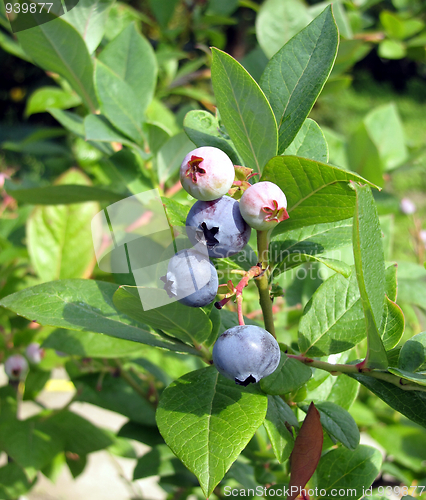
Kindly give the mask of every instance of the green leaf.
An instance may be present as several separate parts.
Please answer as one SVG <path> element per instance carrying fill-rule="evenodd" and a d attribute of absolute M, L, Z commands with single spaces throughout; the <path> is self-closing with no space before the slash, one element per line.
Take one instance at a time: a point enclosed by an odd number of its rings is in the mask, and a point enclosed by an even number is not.
<path fill-rule="evenodd" d="M 425 363 L 426 359 L 426 332 L 422 332 L 412 337 L 402 346 L 399 356 L 398 363 L 398 367 L 403 370 L 411 372 L 415 372 Z"/>
<path fill-rule="evenodd" d="M 352 348 L 365 337 L 365 324 L 355 272 L 350 279 L 345 279 L 341 274 L 336 274 L 327 280 L 318 288 L 306 306 L 299 327 L 299 347 L 302 353 L 309 356 L 321 356 L 338 353 Z"/>
<path fill-rule="evenodd" d="M 316 255 L 351 244 L 352 240 L 352 219 L 346 219 L 346 220 L 329 223 L 318 224 L 284 232 L 277 232 L 281 229 L 285 229 L 285 226 L 279 226 L 272 232 L 272 240 L 269 247 L 270 259 L 271 263 L 277 264 L 289 256 L 294 253 L 303 253 L 309 255 Z"/>
<path fill-rule="evenodd" d="M 398 262 L 398 299 L 400 303 L 407 302 L 416 305 L 425 310 L 426 298 L 426 271 L 424 267 L 418 264 L 406 262 Z"/>
<path fill-rule="evenodd" d="M 219 375 L 213 366 L 191 372 L 174 381 L 162 394 L 157 412 L 157 423 L 160 431 L 168 445 L 189 470 L 197 476 L 204 494 L 208 497 L 247 444 L 263 421 L 267 410 L 267 397 L 254 386 L 243 388 Z"/>
<path fill-rule="evenodd" d="M 62 19 L 58 18 L 41 25 L 20 32 L 16 35 L 22 47 L 37 65 L 47 71 L 57 73 L 66 79 L 74 90 L 79 94 L 90 111 L 95 112 L 97 108 L 97 101 L 93 84 L 93 64 L 85 43 L 76 29 Z"/>
<path fill-rule="evenodd" d="M 278 152 L 281 153 L 288 148 L 307 117 L 330 74 L 336 56 L 339 39 L 338 30 L 332 14 L 331 6 L 328 6 L 316 19 L 282 47 L 269 62 L 260 80 L 260 85 L 269 101 L 275 115 L 279 131 L 279 141 Z M 273 12 L 274 20 L 270 23 L 276 23 L 282 9 L 290 9 L 299 4 L 293 0 L 284 3 L 273 0 L 268 0 L 263 6 L 258 16 L 257 26 L 262 25 L 262 12 L 271 4 L 277 9 Z M 306 17 L 300 16 L 298 20 L 302 26 L 306 25 Z M 286 38 L 288 34 L 281 24 L 279 30 Z M 268 28 L 271 34 L 271 24 Z M 270 46 L 268 50 L 273 51 Z"/>
<path fill-rule="evenodd" d="M 89 141 L 110 142 L 117 142 L 135 149 L 141 151 L 135 143 L 129 140 L 120 132 L 114 128 L 111 124 L 104 116 L 89 114 L 84 119 L 84 131 L 85 139 Z"/>
<path fill-rule="evenodd" d="M 157 154 L 160 149 L 166 142 L 170 137 L 169 131 L 163 126 L 159 124 L 150 123 L 146 123 L 145 125 L 148 132 L 148 140 L 150 152 L 155 155 Z"/>
<path fill-rule="evenodd" d="M 284 462 L 290 455 L 294 445 L 294 438 L 292 433 L 289 428 L 293 421 L 287 421 L 286 416 L 290 413 L 295 417 L 289 406 L 278 396 L 274 396 L 268 395 L 268 408 L 264 424 L 266 430 L 276 457 L 280 463 Z M 297 418 L 296 420 L 297 425 L 298 427 Z"/>
<path fill-rule="evenodd" d="M 117 435 L 119 437 L 138 441 L 147 445 L 151 447 L 164 443 L 164 441 L 157 428 L 136 423 L 136 422 L 129 421 L 121 427 Z"/>
<path fill-rule="evenodd" d="M 145 454 L 140 458 L 138 460 L 133 473 L 133 480 L 135 480 L 158 475 L 159 477 L 171 476 L 175 474 L 184 475 L 189 473 L 182 463 L 166 445 L 162 444 L 156 446 L 149 452 Z"/>
<path fill-rule="evenodd" d="M 120 200 L 124 197 L 112 191 L 82 184 L 74 184 L 56 185 L 34 188 L 23 189 L 10 182 L 6 182 L 6 189 L 9 195 L 19 202 L 37 205 L 67 205 L 88 202 L 88 201 L 111 202 L 115 202 Z"/>
<path fill-rule="evenodd" d="M 105 375 L 101 383 L 101 390 L 99 390 L 99 374 L 90 374 L 74 379 L 73 382 L 78 391 L 77 400 L 84 401 L 121 414 L 127 416 L 130 420 L 144 425 L 155 426 L 155 412 L 153 406 L 133 389 L 122 377 L 115 377 L 110 374 Z M 135 385 L 141 382 L 135 379 Z"/>
<path fill-rule="evenodd" d="M 99 210 L 98 203 L 92 202 L 75 204 L 48 206 L 39 206 L 35 208 L 27 223 L 27 234 L 28 248 L 32 263 L 37 273 L 43 281 L 47 281 L 62 278 L 76 278 L 90 275 L 94 262 L 94 253 L 90 223 Z M 79 184 L 89 188 L 90 181 L 86 175 L 76 169 L 71 169 L 63 174 L 56 182 L 60 184 Z"/>
<path fill-rule="evenodd" d="M 406 49 L 405 45 L 402 41 L 386 39 L 379 43 L 378 54 L 380 57 L 388 59 L 403 59 L 406 55 Z"/>
<path fill-rule="evenodd" d="M 312 18 L 306 7 L 301 1 L 295 0 L 287 0 L 285 3 L 280 0 L 266 0 L 263 4 L 256 18 L 256 33 L 259 44 L 265 53 L 270 59 L 277 51 L 310 22 Z"/>
<path fill-rule="evenodd" d="M 350 180 L 367 183 L 374 186 L 355 174 L 326 164 L 302 158 L 291 156 L 278 156 L 270 160 L 264 170 L 261 181 L 271 181 L 278 185 L 286 195 L 288 204 L 287 208 L 290 218 L 279 224 L 275 230 L 275 234 L 301 227 L 347 219 L 353 216 L 356 199 L 355 192 L 349 185 Z"/>
<path fill-rule="evenodd" d="M 76 28 L 86 43 L 89 53 L 93 53 L 102 40 L 105 31 L 105 27 L 108 17 L 109 11 L 115 0 L 78 0 L 77 5 L 66 13 L 62 18 Z"/>
<path fill-rule="evenodd" d="M 162 28 L 166 28 L 173 15 L 175 9 L 178 2 L 178 0 L 149 0 L 150 6 L 157 20 Z"/>
<path fill-rule="evenodd" d="M 218 121 L 218 119 L 209 112 L 202 110 L 191 110 L 186 115 L 183 123 L 183 127 L 186 133 L 191 140 L 197 147 L 210 146 L 220 149 L 226 153 L 235 165 L 241 164 L 242 162 L 234 148 L 232 141 L 226 138 L 225 134 L 221 133 Z"/>
<path fill-rule="evenodd" d="M 0 468 L 0 498 L 4 500 L 14 500 L 20 497 L 29 491 L 32 485 L 29 481 L 21 467 L 15 463 L 9 463 Z"/>
<path fill-rule="evenodd" d="M 143 309 L 138 292 L 136 287 L 123 287 L 118 289 L 114 295 L 113 301 L 118 310 L 122 312 L 128 316 L 146 324 L 155 329 L 161 329 L 166 333 L 177 338 L 182 341 L 191 344 L 204 342 L 210 335 L 212 328 L 212 324 L 205 312 L 200 308 L 190 308 L 177 302 L 145 311 Z M 162 290 L 153 289 L 152 294 L 164 294 Z"/>
<path fill-rule="evenodd" d="M 55 428 L 64 441 L 64 450 L 79 455 L 85 455 L 108 447 L 114 443 L 107 433 L 84 418 L 70 411 L 63 410 L 48 417 L 49 425 Z"/>
<path fill-rule="evenodd" d="M 300 387 L 312 377 L 312 370 L 304 364 L 298 361 L 288 357 L 282 352 L 280 362 L 276 370 L 271 374 L 261 380 L 260 383 L 262 390 L 268 394 L 275 395 L 279 395 L 294 391 Z"/>
<path fill-rule="evenodd" d="M 350 374 L 351 377 L 355 379 L 384 401 L 391 407 L 419 425 L 426 427 L 426 392 L 414 391 L 406 391 L 390 383 L 364 375 L 358 374 Z"/>
<path fill-rule="evenodd" d="M 194 144 L 189 140 L 184 132 L 182 132 L 168 139 L 160 149 L 156 157 L 155 165 L 157 170 L 159 181 L 160 183 L 164 183 L 178 172 L 183 159 L 188 153 L 194 149 Z"/>
<path fill-rule="evenodd" d="M 57 87 L 42 87 L 31 94 L 26 104 L 25 115 L 30 116 L 33 114 L 44 112 L 49 108 L 66 109 L 75 107 L 81 104 L 81 98 L 76 93 L 65 91 Z"/>
<path fill-rule="evenodd" d="M 385 170 L 388 171 L 393 169 L 400 165 L 408 159 L 408 152 L 405 143 L 403 125 L 396 106 L 393 102 L 374 109 L 365 117 L 363 121 L 370 138 L 376 147 Z"/>
<path fill-rule="evenodd" d="M 263 168 L 270 158 L 277 154 L 277 125 L 271 108 L 264 94 L 258 85 L 244 68 L 234 59 L 226 53 L 213 48 L 212 81 L 214 91 L 221 118 L 232 141 L 246 166 L 261 174 Z"/>
<path fill-rule="evenodd" d="M 357 426 L 352 416 L 344 409 L 338 405 L 328 401 L 324 401 L 315 403 L 316 407 L 320 414 L 321 424 L 328 433 L 347 448 L 352 450 L 356 449 L 359 444 L 360 438 L 360 434 Z M 306 412 L 308 411 L 308 405 L 302 405 L 301 409 Z"/>
<path fill-rule="evenodd" d="M 0 301 L 0 305 L 30 320 L 34 320 L 42 325 L 46 325 L 73 330 L 102 333 L 114 337 L 182 352 L 188 352 L 199 355 L 196 350 L 153 333 L 144 325 L 137 324 L 114 307 L 112 298 L 119 285 L 99 281 L 74 279 L 55 281 L 28 288 L 4 298 Z"/>
<path fill-rule="evenodd" d="M 186 220 L 190 207 L 181 204 L 171 198 L 161 197 L 168 221 L 168 222 L 171 227 L 178 226 L 185 226 Z"/>
<path fill-rule="evenodd" d="M 405 327 L 405 320 L 404 315 L 400 307 L 386 296 L 385 300 L 385 304 L 381 326 L 380 328 L 380 332 L 385 350 L 388 351 L 397 346 L 403 335 Z"/>
<path fill-rule="evenodd" d="M 378 368 L 387 368 L 387 356 L 379 333 L 379 329 L 382 321 L 385 301 L 385 268 L 382 241 L 382 234 L 374 199 L 369 186 L 362 186 L 354 184 L 357 198 L 356 211 L 354 216 L 353 233 L 353 242 L 355 266 L 359 289 L 366 322 L 368 348 L 365 362 L 367 367 Z"/>
<path fill-rule="evenodd" d="M 321 457 L 315 476 L 315 485 L 320 490 L 325 490 L 326 494 L 317 496 L 320 499 L 332 499 L 335 492 L 341 490 L 338 497 L 345 500 L 362 498 L 364 489 L 370 487 L 380 470 L 382 462 L 382 458 L 381 454 L 377 449 L 364 445 L 360 445 L 353 451 L 343 448 L 334 449 L 329 451 Z"/>
<path fill-rule="evenodd" d="M 138 109 L 142 116 L 153 99 L 157 76 L 157 64 L 155 54 L 150 43 L 139 32 L 136 27 L 135 23 L 131 23 L 113 40 L 104 49 L 99 56 L 99 61 L 112 70 L 119 79 L 132 89 L 136 99 L 133 103 L 133 107 Z M 118 127 L 114 120 L 111 121 Z"/>
<path fill-rule="evenodd" d="M 80 475 L 84 470 L 86 466 L 87 462 L 87 457 L 85 456 L 79 456 L 78 458 L 72 455 L 70 456 L 66 456 L 66 462 L 71 473 L 74 479 Z"/>
<path fill-rule="evenodd" d="M 388 371 L 393 374 L 398 376 L 405 380 L 407 380 L 411 382 L 413 382 L 421 386 L 426 386 L 426 374 L 424 373 L 414 373 L 396 368 L 388 368 Z"/>
<path fill-rule="evenodd" d="M 45 340 L 42 345 L 43 347 L 57 350 L 70 355 L 74 355 L 83 357 L 104 358 L 114 358 L 126 356 L 134 356 L 143 353 L 147 348 L 142 345 L 138 345 L 133 342 L 100 334 L 87 331 L 56 329 Z"/>
<path fill-rule="evenodd" d="M 51 115 L 66 129 L 76 135 L 83 138 L 85 137 L 85 133 L 84 129 L 83 118 L 75 113 L 61 110 L 57 108 L 49 108 L 48 110 Z"/>
<path fill-rule="evenodd" d="M 390 455 L 394 456 L 394 461 L 418 473 L 424 473 L 424 450 L 426 447 L 426 430 L 412 426 L 399 424 L 401 425 L 397 425 L 375 426 L 371 428 L 369 432 L 372 438 L 378 442 L 386 451 Z"/>
<path fill-rule="evenodd" d="M 384 10 L 380 12 L 380 21 L 388 35 L 392 38 L 403 40 L 412 36 L 419 32 L 424 28 L 424 24 L 422 20 L 417 18 L 411 19 L 405 19 L 392 12 Z"/>
<path fill-rule="evenodd" d="M 20 466 L 34 470 L 39 470 L 53 460 L 55 456 L 63 450 L 64 440 L 60 432 L 48 421 L 44 421 L 39 417 L 35 417 L 24 421 L 18 420 L 8 420 L 0 423 L 0 448 L 5 452 Z"/>
<path fill-rule="evenodd" d="M 143 134 L 142 130 L 143 112 L 137 100 L 136 94 L 127 82 L 121 79 L 119 75 L 112 69 L 97 59 L 95 67 L 94 79 L 95 83 L 96 91 L 100 104 L 101 111 L 120 131 L 139 144 L 143 144 Z"/>
<path fill-rule="evenodd" d="M 328 162 L 328 148 L 326 139 L 320 127 L 314 120 L 307 118 L 303 123 L 293 140 L 283 153 L 285 155 L 290 155 L 302 157 L 326 163 Z"/>
<path fill-rule="evenodd" d="M 278 268 L 284 272 L 288 270 L 304 263 L 305 262 L 318 262 L 323 264 L 336 272 L 341 274 L 348 279 L 352 271 L 351 267 L 343 261 L 327 258 L 319 256 L 293 252 L 289 256 L 282 260 L 277 268 Z"/>

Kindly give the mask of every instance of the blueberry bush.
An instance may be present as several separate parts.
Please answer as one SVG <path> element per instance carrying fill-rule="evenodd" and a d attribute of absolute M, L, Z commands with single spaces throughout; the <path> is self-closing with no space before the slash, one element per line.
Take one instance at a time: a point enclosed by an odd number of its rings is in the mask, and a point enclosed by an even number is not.
<path fill-rule="evenodd" d="M 10 383 L 0 387 L 0 450 L 6 458 L 0 469 L 0 499 L 15 499 L 32 489 L 42 474 L 54 481 L 63 466 L 76 478 L 83 472 L 90 454 L 101 449 L 137 460 L 133 480 L 157 475 L 169 499 L 278 496 L 309 499 L 386 497 L 386 484 L 398 496 L 421 496 L 426 479 L 426 312 L 425 231 L 411 199 L 402 200 L 393 183 L 411 173 L 424 190 L 424 144 L 406 143 L 398 107 L 391 101 L 371 109 L 348 135 L 313 120 L 350 84 L 352 67 L 377 44 L 381 58 L 424 57 L 424 25 L 419 2 L 395 1 L 393 11 L 382 9 L 377 20 L 386 35 L 367 36 L 377 2 L 303 4 L 297 0 L 235 1 L 204 1 L 151 0 L 134 7 L 122 2 L 81 0 L 75 8 L 50 22 L 13 34 L 2 4 L 0 10 L 2 56 L 19 60 L 43 82 L 24 100 L 27 123 L 16 127 L 16 117 L 9 107 L 2 122 L 9 127 L 1 133 L 0 278 L 0 360 Z M 151 296 L 171 299 L 159 308 L 143 308 L 137 277 L 127 267 L 110 273 L 95 259 L 93 221 L 102 210 L 152 189 L 159 193 L 175 251 Z M 76 390 L 70 403 L 59 409 L 44 408 L 37 398 L 57 366 L 63 367 Z M 128 420 L 117 434 L 97 426 L 71 410 L 77 400 L 125 415 Z M 224 50 L 238 13 L 248 36 L 256 38 L 252 49 L 241 57 Z M 19 415 L 22 399 L 36 402 L 39 412 L 23 420 Z M 142 442 L 151 449 L 143 456 L 136 456 L 131 441 Z M 195 249 L 177 249 L 178 235 L 186 235 Z M 360 430 L 383 448 L 360 444 Z M 159 238 L 154 248 L 159 256 L 169 249 Z M 409 254 L 400 248 L 404 240 L 412 242 Z M 18 104 L 24 97 L 15 89 L 11 94 Z M 137 229 L 150 221 L 129 221 Z"/>

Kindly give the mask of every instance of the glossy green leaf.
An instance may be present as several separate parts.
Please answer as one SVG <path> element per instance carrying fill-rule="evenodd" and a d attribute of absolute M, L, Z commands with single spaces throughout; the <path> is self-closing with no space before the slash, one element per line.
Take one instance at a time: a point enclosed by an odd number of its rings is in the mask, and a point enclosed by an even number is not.
<path fill-rule="evenodd" d="M 424 373 L 414 373 L 396 368 L 388 368 L 388 371 L 393 374 L 398 376 L 405 380 L 415 383 L 421 386 L 426 386 L 426 374 Z"/>
<path fill-rule="evenodd" d="M 142 353 L 146 350 L 145 346 L 136 344 L 133 342 L 96 333 L 84 331 L 57 329 L 50 334 L 42 344 L 43 347 L 57 350 L 70 355 L 74 355 L 82 357 L 105 358 L 115 358 L 125 356 L 133 356 Z"/>
<path fill-rule="evenodd" d="M 184 132 L 182 132 L 168 139 L 158 152 L 155 163 L 160 183 L 164 183 L 178 172 L 184 157 L 195 148 L 194 143 L 189 140 Z"/>
<path fill-rule="evenodd" d="M 212 324 L 205 312 L 200 308 L 191 308 L 176 302 L 157 308 L 144 311 L 136 287 L 120 287 L 114 295 L 113 301 L 118 310 L 130 317 L 149 325 L 153 328 L 162 330 L 166 333 L 188 343 L 201 343 L 207 339 L 210 334 L 212 328 Z M 153 289 L 151 294 L 163 294 L 162 290 Z"/>
<path fill-rule="evenodd" d="M 406 147 L 402 122 L 395 104 L 391 103 L 374 109 L 365 117 L 363 121 L 369 136 L 377 149 L 382 163 L 386 171 L 394 169 L 408 159 L 408 152 Z"/>
<path fill-rule="evenodd" d="M 280 154 L 288 148 L 307 117 L 330 74 L 337 52 L 339 38 L 338 30 L 329 5 L 314 21 L 296 35 L 274 55 L 268 64 L 260 80 L 260 85 L 269 101 L 275 115 L 279 131 L 279 143 L 278 150 Z M 299 4 L 295 0 L 280 2 L 268 0 L 263 6 L 263 12 L 267 9 L 269 4 L 273 3 L 276 9 L 273 13 L 274 18 L 271 22 L 276 23 L 282 9 L 289 9 Z M 306 18 L 301 15 L 298 19 L 301 25 L 306 25 Z M 278 32 L 287 36 L 288 32 L 281 26 Z M 258 27 L 262 22 L 262 9 L 257 20 Z M 268 51 L 273 51 L 269 44 Z"/>
<path fill-rule="evenodd" d="M 186 205 L 183 205 L 174 200 L 170 198 L 162 197 L 163 206 L 170 226 L 185 226 L 186 219 L 189 211 L 190 207 Z"/>
<path fill-rule="evenodd" d="M 270 262 L 276 264 L 287 258 L 294 253 L 303 253 L 309 255 L 316 255 L 351 244 L 352 240 L 352 219 L 346 219 L 346 220 L 329 223 L 318 224 L 284 232 L 282 233 L 273 231 L 272 236 L 272 240 L 269 246 L 270 257 L 269 258 Z"/>
<path fill-rule="evenodd" d="M 153 406 L 144 398 L 139 394 L 121 377 L 114 377 L 110 374 L 106 374 L 100 383 L 99 380 L 99 374 L 89 374 L 77 378 L 73 380 L 78 392 L 77 397 L 78 400 L 87 402 L 118 413 L 126 416 L 132 421 L 146 425 L 155 426 L 155 411 Z M 140 384 L 140 380 L 133 378 L 136 385 Z M 130 378 L 133 375 L 129 374 Z"/>
<path fill-rule="evenodd" d="M 144 455 L 140 458 L 138 460 L 133 473 L 133 480 L 154 476 L 158 476 L 162 477 L 169 476 L 176 474 L 182 475 L 190 473 L 188 471 L 182 463 L 166 445 L 160 444 Z"/>
<path fill-rule="evenodd" d="M 221 119 L 237 151 L 243 160 L 246 166 L 260 173 L 267 162 L 277 154 L 277 125 L 271 107 L 261 89 L 245 69 L 234 59 L 229 55 L 217 49 L 213 49 L 212 76 L 212 83 Z"/>
<path fill-rule="evenodd" d="M 89 114 L 84 119 L 84 132 L 86 140 L 90 141 L 109 142 L 117 142 L 139 150 L 135 143 L 126 138 L 121 132 L 114 128 L 110 122 L 103 116 L 99 115 Z"/>
<path fill-rule="evenodd" d="M 151 447 L 164 443 L 164 441 L 157 428 L 136 423 L 136 422 L 129 421 L 125 424 L 121 428 L 117 434 L 118 437 L 122 437 L 128 439 L 135 440 L 140 442 L 146 444 Z"/>
<path fill-rule="evenodd" d="M 32 486 L 21 467 L 15 463 L 9 463 L 0 467 L 0 497 L 4 500 L 14 500 L 20 497 L 29 491 Z"/>
<path fill-rule="evenodd" d="M 67 130 L 80 137 L 85 137 L 83 118 L 75 113 L 61 110 L 57 108 L 49 108 L 48 110 L 51 115 Z"/>
<path fill-rule="evenodd" d="M 183 123 L 183 127 L 186 133 L 191 140 L 197 147 L 210 146 L 218 148 L 225 152 L 231 159 L 236 166 L 242 163 L 231 141 L 227 138 L 225 134 L 221 132 L 217 118 L 207 111 L 201 110 L 192 110 L 187 113 Z"/>
<path fill-rule="evenodd" d="M 341 274 L 336 274 L 327 280 L 320 286 L 306 306 L 305 310 L 299 325 L 299 347 L 302 352 L 310 356 L 322 356 L 341 352 L 350 349 L 365 337 L 365 324 L 355 272 L 350 279 L 345 279 Z"/>
<path fill-rule="evenodd" d="M 360 435 L 358 428 L 352 416 L 344 409 L 338 405 L 328 401 L 315 402 L 316 407 L 320 414 L 321 424 L 328 433 L 347 448 L 354 450 L 359 445 Z M 308 412 L 308 405 L 302 405 L 301 407 L 303 411 Z"/>
<path fill-rule="evenodd" d="M 26 203 L 36 205 L 67 205 L 88 202 L 88 201 L 111 202 L 115 202 L 120 200 L 124 197 L 109 190 L 82 184 L 72 184 L 56 185 L 34 188 L 21 188 L 17 185 L 11 183 L 7 183 L 6 187 L 8 194 L 20 203 Z"/>
<path fill-rule="evenodd" d="M 312 377 L 312 370 L 304 364 L 298 361 L 288 357 L 282 352 L 280 362 L 276 370 L 271 374 L 261 380 L 260 385 L 263 391 L 272 395 L 279 395 L 294 391 L 300 387 Z"/>
<path fill-rule="evenodd" d="M 115 73 L 121 81 L 126 83 L 132 90 L 136 98 L 132 105 L 142 116 L 153 99 L 157 76 L 157 63 L 155 54 L 150 43 L 139 32 L 136 27 L 135 23 L 131 23 L 115 38 L 105 47 L 99 56 L 99 60 L 106 66 Z M 118 123 L 113 122 L 118 128 Z"/>
<path fill-rule="evenodd" d="M 56 87 L 42 87 L 31 94 L 27 102 L 25 113 L 26 116 L 47 111 L 48 108 L 69 109 L 78 106 L 82 101 L 80 96 L 73 92 L 68 92 Z"/>
<path fill-rule="evenodd" d="M 76 28 L 86 43 L 89 53 L 93 53 L 102 40 L 104 33 L 109 11 L 114 0 L 79 0 L 76 6 L 61 17 Z"/>
<path fill-rule="evenodd" d="M 136 94 L 127 82 L 121 78 L 115 71 L 98 59 L 95 66 L 94 78 L 96 91 L 99 100 L 101 111 L 120 131 L 140 145 L 143 141 L 143 134 L 142 129 L 143 113 L 141 107 L 138 103 Z"/>
<path fill-rule="evenodd" d="M 182 344 L 162 337 L 149 331 L 145 325 L 138 324 L 125 315 L 120 313 L 114 306 L 112 299 L 119 285 L 99 281 L 74 279 L 50 282 L 25 289 L 2 299 L 0 305 L 11 310 L 19 315 L 43 325 L 47 325 L 67 329 L 102 333 L 114 337 L 182 352 L 188 352 L 198 355 L 198 351 Z"/>
<path fill-rule="evenodd" d="M 160 431 L 168 445 L 189 470 L 197 476 L 204 494 L 208 497 L 247 444 L 264 420 L 267 409 L 267 397 L 254 386 L 244 388 L 219 375 L 213 366 L 194 371 L 174 381 L 162 394 L 157 412 L 157 423 Z"/>
<path fill-rule="evenodd" d="M 426 427 L 426 392 L 416 391 L 411 391 L 404 390 L 390 383 L 360 374 L 351 374 L 350 376 L 355 379 L 384 401 L 391 407 L 419 425 Z"/>
<path fill-rule="evenodd" d="M 398 367 L 403 370 L 414 372 L 418 370 L 426 361 L 426 332 L 422 332 L 410 338 L 402 347 L 399 356 L 398 363 Z"/>
<path fill-rule="evenodd" d="M 310 22 L 312 18 L 304 4 L 300 1 L 296 0 L 292 0 L 284 2 L 280 0 L 266 0 L 263 4 L 256 18 L 256 33 L 259 44 L 265 53 L 270 59 L 277 51 Z"/>
<path fill-rule="evenodd" d="M 383 344 L 386 351 L 394 348 L 398 344 L 402 337 L 405 329 L 405 320 L 404 315 L 400 307 L 394 302 L 387 297 L 386 298 L 382 321 L 380 329 L 380 334 L 382 338 Z"/>
<path fill-rule="evenodd" d="M 347 219 L 353 216 L 356 199 L 354 190 L 348 185 L 350 180 L 369 183 L 353 173 L 322 163 L 307 159 L 291 156 L 279 156 L 270 160 L 264 170 L 261 181 L 270 181 L 276 183 L 286 194 L 288 205 L 287 210 L 291 218 L 279 224 L 275 230 L 275 234 L 295 228 Z"/>
<path fill-rule="evenodd" d="M 292 411 L 284 401 L 278 396 L 274 396 L 268 395 L 268 408 L 264 424 L 266 430 L 276 457 L 280 463 L 284 462 L 290 456 L 294 443 L 294 438 L 292 433 L 288 427 L 293 424 L 285 419 L 289 412 L 295 417 Z"/>
<path fill-rule="evenodd" d="M 99 205 L 93 202 L 75 204 L 48 206 L 39 206 L 35 208 L 27 223 L 27 234 L 28 248 L 32 263 L 38 275 L 45 281 L 63 278 L 76 278 L 89 276 L 94 264 L 94 252 L 91 234 L 91 220 L 99 210 Z M 57 181 L 57 185 L 79 184 L 89 188 L 90 181 L 83 173 L 77 170 L 72 169 L 64 173 Z"/>
<path fill-rule="evenodd" d="M 90 111 L 95 112 L 97 108 L 97 101 L 93 84 L 93 64 L 85 43 L 81 36 L 76 29 L 61 18 L 57 18 L 44 24 L 17 33 L 18 40 L 25 51 L 37 65 L 47 71 L 57 73 L 66 79 L 74 90 L 79 94 Z"/>
<path fill-rule="evenodd" d="M 343 275 L 344 277 L 348 278 L 352 271 L 351 266 L 345 263 L 345 262 L 316 255 L 311 255 L 302 253 L 293 252 L 289 256 L 282 260 L 277 268 L 284 272 L 288 270 L 304 263 L 305 262 L 318 262 L 323 264 L 332 270 Z"/>
<path fill-rule="evenodd" d="M 382 234 L 374 199 L 369 186 L 361 186 L 354 183 L 357 199 L 353 228 L 353 244 L 356 274 L 366 322 L 367 340 L 368 346 L 366 360 L 366 366 L 374 368 L 387 368 L 387 359 L 385 350 L 380 336 L 379 329 L 382 321 L 385 301 L 385 268 L 382 241 Z"/>
<path fill-rule="evenodd" d="M 283 153 L 285 155 L 290 155 L 302 157 L 326 163 L 328 162 L 328 146 L 324 135 L 321 129 L 315 121 L 309 118 L 307 118 L 303 123 L 293 140 Z"/>
<path fill-rule="evenodd" d="M 325 490 L 326 494 L 318 495 L 318 499 L 332 499 L 335 492 L 339 491 L 339 498 L 346 500 L 357 498 L 362 498 L 364 490 L 370 487 L 380 470 L 382 462 L 382 458 L 381 454 L 377 449 L 364 445 L 360 445 L 353 451 L 343 448 L 334 449 L 329 451 L 321 457 L 315 476 L 315 485 L 320 490 Z"/>

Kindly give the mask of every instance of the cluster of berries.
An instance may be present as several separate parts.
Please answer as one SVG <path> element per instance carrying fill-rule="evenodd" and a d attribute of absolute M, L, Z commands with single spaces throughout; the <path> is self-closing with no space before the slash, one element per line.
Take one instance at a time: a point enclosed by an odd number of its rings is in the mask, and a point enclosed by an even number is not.
<path fill-rule="evenodd" d="M 250 186 L 243 192 L 240 202 L 226 195 L 234 183 L 235 169 L 231 159 L 222 151 L 213 147 L 200 147 L 190 152 L 184 159 L 180 168 L 180 178 L 183 188 L 198 201 L 193 205 L 186 219 L 187 236 L 195 248 L 199 243 L 205 245 L 209 258 L 223 258 L 236 254 L 242 250 L 248 242 L 253 228 L 261 231 L 270 230 L 278 223 L 288 218 L 286 197 L 279 187 L 269 182 L 260 182 Z M 219 372 L 242 385 L 257 381 L 276 370 L 280 357 L 279 347 L 274 337 L 260 327 L 242 325 L 230 329 L 221 335 L 213 348 L 213 360 Z M 192 248 L 179 251 L 169 262 L 166 276 L 161 278 L 169 296 L 188 306 L 201 307 L 208 305 L 215 299 L 218 288 L 218 276 L 215 268 L 208 258 Z"/>

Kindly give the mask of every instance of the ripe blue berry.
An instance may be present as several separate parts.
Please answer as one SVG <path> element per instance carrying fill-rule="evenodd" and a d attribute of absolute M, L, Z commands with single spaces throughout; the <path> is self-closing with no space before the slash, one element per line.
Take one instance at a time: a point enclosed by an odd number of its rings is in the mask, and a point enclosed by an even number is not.
<path fill-rule="evenodd" d="M 213 349 L 213 361 L 219 373 L 241 385 L 246 386 L 250 383 L 255 383 L 260 381 L 264 377 L 274 372 L 278 365 L 280 360 L 280 351 L 278 343 L 272 335 L 262 328 L 250 325 L 234 326 L 223 333 L 216 342 Z"/>
<path fill-rule="evenodd" d="M 276 184 L 267 181 L 263 181 L 249 187 L 242 196 L 240 202 L 240 210 L 242 216 L 249 226 L 257 230 L 268 230 L 273 228 L 280 222 L 286 220 L 289 216 L 286 209 L 287 205 L 287 201 L 283 192 Z"/>
<path fill-rule="evenodd" d="M 187 232 L 189 238 L 194 245 L 198 242 L 204 240 L 207 246 L 209 256 L 213 258 L 220 258 L 232 255 L 241 251 L 247 243 L 250 237 L 251 229 L 242 217 L 239 208 L 239 202 L 228 196 L 224 196 L 214 201 L 197 201 L 193 206 L 189 212 L 186 220 Z"/>
<path fill-rule="evenodd" d="M 181 250 L 172 257 L 168 264 L 167 274 L 160 278 L 164 283 L 164 287 L 170 298 L 174 298 L 182 304 L 192 307 L 202 307 L 208 305 L 215 299 L 218 288 L 218 276 L 216 270 L 208 258 L 193 250 Z"/>
<path fill-rule="evenodd" d="M 218 148 L 206 146 L 195 149 L 187 154 L 182 163 L 180 169 L 180 178 L 183 188 L 196 199 L 207 201 L 214 200 L 226 194 L 231 187 L 235 177 L 235 170 L 232 162 L 228 156 Z"/>

